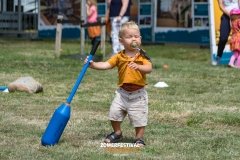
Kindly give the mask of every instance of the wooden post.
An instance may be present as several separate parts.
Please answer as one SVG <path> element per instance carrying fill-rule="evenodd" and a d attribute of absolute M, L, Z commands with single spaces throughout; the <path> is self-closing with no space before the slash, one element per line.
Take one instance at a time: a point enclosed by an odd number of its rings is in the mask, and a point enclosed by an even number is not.
<path fill-rule="evenodd" d="M 81 32 L 81 40 L 80 49 L 81 55 L 82 55 L 86 54 L 84 53 L 85 39 L 85 28 L 83 27 L 82 26 L 80 30 Z M 84 20 L 85 18 L 85 16 L 84 16 L 86 12 L 85 9 L 86 4 L 84 0 L 82 0 L 81 3 L 81 10 L 80 8 L 81 12 L 81 20 Z"/>
<path fill-rule="evenodd" d="M 18 34 L 19 36 L 22 32 L 22 16 L 23 12 L 22 14 L 23 11 L 21 11 L 21 0 L 18 0 L 18 11 L 17 9 L 18 15 Z"/>
<path fill-rule="evenodd" d="M 58 58 L 60 57 L 61 41 L 62 35 L 62 23 L 57 23 L 56 33 L 55 48 L 55 57 Z M 57 19 L 60 20 L 64 19 L 63 18 L 63 16 L 62 15 L 58 15 Z"/>
<path fill-rule="evenodd" d="M 80 47 L 81 51 L 81 55 L 82 55 L 86 54 L 84 52 L 85 38 L 85 31 L 84 27 L 81 27 L 81 46 Z"/>
<path fill-rule="evenodd" d="M 103 56 L 104 59 L 105 57 L 105 52 L 106 48 L 105 47 L 106 33 L 106 25 L 102 25 L 101 28 L 101 52 Z M 106 21 L 105 17 L 102 17 L 101 19 L 101 23 L 106 23 Z"/>

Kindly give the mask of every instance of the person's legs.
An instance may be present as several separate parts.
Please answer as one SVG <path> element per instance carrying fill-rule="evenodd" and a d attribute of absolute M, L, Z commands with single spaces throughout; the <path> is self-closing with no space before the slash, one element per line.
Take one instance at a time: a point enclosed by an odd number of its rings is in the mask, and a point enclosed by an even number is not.
<path fill-rule="evenodd" d="M 143 135 L 145 130 L 145 126 L 141 127 L 135 127 L 136 136 L 136 140 L 138 138 L 143 138 Z"/>
<path fill-rule="evenodd" d="M 141 141 L 143 137 L 145 129 L 144 125 L 143 127 L 135 127 L 136 136 L 135 139 L 136 139 L 135 142 L 140 146 L 144 146 L 145 144 L 143 140 L 143 144 Z"/>
<path fill-rule="evenodd" d="M 129 17 L 124 16 L 123 18 L 122 16 L 121 25 L 129 21 Z M 118 43 L 118 53 L 119 51 L 124 49 L 124 46 L 120 44 L 119 40 Z"/>
<path fill-rule="evenodd" d="M 228 40 L 229 35 L 231 30 L 230 22 L 230 18 L 225 14 L 224 13 L 221 17 L 220 32 L 220 36 L 218 46 L 217 55 L 216 59 L 217 63 L 220 61 L 223 53 L 223 51 Z"/>
<path fill-rule="evenodd" d="M 111 121 L 111 124 L 114 131 L 117 135 L 121 135 L 122 134 L 121 129 L 121 122 L 115 121 Z M 108 143 L 110 143 L 110 139 L 106 138 L 105 142 Z M 111 135 L 113 139 L 117 137 L 114 137 L 114 135 Z"/>
<path fill-rule="evenodd" d="M 240 68 L 240 51 L 238 51 L 238 57 L 237 55 L 235 66 L 238 68 Z"/>
<path fill-rule="evenodd" d="M 120 127 L 122 126 L 120 126 L 122 122 L 115 121 L 111 121 L 111 124 L 113 129 L 116 134 L 120 135 L 121 133 L 121 128 Z"/>
<path fill-rule="evenodd" d="M 119 41 L 118 38 L 118 34 L 120 25 L 121 24 L 117 22 L 116 18 L 112 19 L 111 20 L 111 32 L 112 48 L 112 55 L 116 54 L 118 51 L 118 45 Z"/>
<path fill-rule="evenodd" d="M 116 142 L 122 139 L 122 137 L 121 124 L 125 117 L 127 113 L 125 107 L 122 97 L 120 88 L 116 91 L 115 92 L 115 96 L 111 106 L 110 109 L 108 118 L 110 121 L 114 132 L 107 136 L 105 140 L 105 144 L 106 143 Z"/>
<path fill-rule="evenodd" d="M 233 68 L 234 67 L 234 63 L 237 58 L 239 54 L 238 51 L 234 51 L 234 52 L 230 59 L 228 66 Z"/>
<path fill-rule="evenodd" d="M 113 55 L 119 52 L 119 51 L 124 49 L 124 45 L 123 47 L 119 42 L 119 29 L 121 25 L 129 20 L 129 17 L 122 17 L 122 19 L 120 23 L 117 22 L 117 18 L 115 18 L 111 19 L 111 32 L 112 48 L 112 55 Z"/>
<path fill-rule="evenodd" d="M 144 140 L 142 139 L 144 134 L 145 128 L 146 125 L 147 127 L 148 115 L 148 95 L 146 89 L 145 91 L 145 87 L 134 92 L 131 92 L 131 96 L 130 94 L 129 99 L 131 102 L 129 102 L 130 107 L 128 109 L 128 116 L 130 120 L 130 124 L 133 126 L 134 126 L 136 134 L 134 143 L 137 143 L 137 145 L 142 146 L 146 145 L 145 144 Z"/>

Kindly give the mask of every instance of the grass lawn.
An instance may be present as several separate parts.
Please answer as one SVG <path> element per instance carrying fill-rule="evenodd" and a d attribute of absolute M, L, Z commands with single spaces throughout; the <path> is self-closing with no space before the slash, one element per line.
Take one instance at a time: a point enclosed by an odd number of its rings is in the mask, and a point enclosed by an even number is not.
<path fill-rule="evenodd" d="M 148 85 L 146 86 L 149 96 L 149 116 L 144 138 L 147 145 L 136 152 L 122 154 L 112 154 L 107 152 L 106 148 L 99 147 L 107 134 L 111 133 L 112 129 L 108 120 L 108 111 L 114 96 L 114 92 L 117 88 L 117 69 L 102 71 L 88 69 L 71 103 L 71 117 L 57 145 L 50 147 L 41 146 L 41 138 L 55 109 L 66 101 L 83 66 L 83 61 L 79 59 L 55 58 L 54 54 L 55 44 L 54 40 L 35 41 L 23 40 L 0 40 L 0 86 L 5 86 L 23 76 L 31 76 L 42 84 L 44 89 L 44 93 L 30 94 L 23 92 L 5 93 L 0 91 L 0 159 L 46 159 L 50 160 L 61 159 L 102 159 L 178 159 L 240 159 L 240 117 L 239 94 L 240 88 L 239 77 L 240 69 L 231 69 L 225 66 L 218 66 L 214 67 L 210 65 L 210 49 L 200 49 L 199 46 L 174 44 L 160 45 L 143 45 L 142 47 L 150 56 L 154 64 L 152 73 L 147 76 Z M 63 40 L 61 55 L 76 54 L 80 52 L 80 41 Z M 122 124 L 122 129 L 124 138 L 122 143 L 133 143 L 135 133 L 134 128 L 129 125 L 127 116 Z M 169 88 L 155 88 L 154 84 L 161 81 L 168 84 Z M 86 43 L 86 54 L 90 53 L 90 44 Z M 106 56 L 110 51 L 110 45 L 106 42 Z M 168 69 L 162 68 L 166 63 L 169 67 Z"/>

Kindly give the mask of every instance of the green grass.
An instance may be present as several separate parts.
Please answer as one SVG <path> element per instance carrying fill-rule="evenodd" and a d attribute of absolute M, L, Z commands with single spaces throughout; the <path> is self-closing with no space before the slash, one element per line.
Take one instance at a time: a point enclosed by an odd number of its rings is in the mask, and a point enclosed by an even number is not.
<path fill-rule="evenodd" d="M 174 44 L 160 45 L 146 45 L 141 47 L 151 56 L 154 65 L 152 73 L 147 76 L 148 85 L 146 86 L 149 96 L 149 116 L 144 138 L 147 146 L 139 151 L 141 152 L 119 155 L 108 154 L 100 145 L 107 134 L 111 133 L 112 129 L 108 120 L 108 111 L 114 96 L 114 92 L 117 88 L 117 70 L 100 71 L 88 69 L 71 103 L 71 117 L 57 145 L 50 147 L 41 146 L 41 138 L 54 111 L 58 107 L 67 99 L 83 66 L 82 60 L 75 60 L 63 58 L 56 59 L 54 55 L 55 44 L 53 40 L 36 41 L 20 40 L 0 40 L 0 86 L 5 86 L 23 76 L 31 76 L 42 84 L 44 89 L 44 93 L 30 94 L 22 92 L 6 93 L 0 92 L 0 159 L 95 159 L 195 159 L 240 159 L 240 117 L 239 94 L 240 86 L 238 69 L 231 69 L 225 66 L 214 67 L 210 65 L 210 49 L 200 49 L 199 46 Z M 80 52 L 80 41 L 63 40 L 62 45 L 62 55 L 75 54 Z M 122 125 L 122 129 L 124 137 L 123 143 L 131 143 L 134 139 L 134 128 L 129 125 L 127 116 Z M 153 84 L 162 81 L 168 84 L 169 88 L 155 88 Z M 90 52 L 90 44 L 86 43 L 86 55 Z M 106 56 L 110 51 L 110 45 L 106 42 Z M 162 68 L 164 64 L 170 65 L 168 69 Z"/>

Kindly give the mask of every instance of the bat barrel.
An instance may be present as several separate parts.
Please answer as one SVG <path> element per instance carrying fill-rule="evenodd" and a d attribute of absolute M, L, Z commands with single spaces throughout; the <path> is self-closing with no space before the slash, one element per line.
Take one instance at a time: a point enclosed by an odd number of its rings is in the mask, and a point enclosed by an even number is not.
<path fill-rule="evenodd" d="M 98 46 L 99 46 L 100 42 L 99 40 L 96 40 L 93 46 L 90 54 L 88 58 L 88 61 L 84 66 L 68 98 L 66 103 L 57 108 L 52 116 L 52 117 L 41 139 L 42 145 L 47 146 L 52 146 L 56 144 L 59 140 L 65 128 L 70 117 L 70 115 L 71 109 L 70 104 L 74 95 L 77 90 L 78 87 L 81 82 L 84 75 L 96 51 Z"/>
<path fill-rule="evenodd" d="M 61 106 L 57 108 L 52 116 L 52 117 L 43 135 L 41 140 L 42 144 L 42 145 L 47 146 L 52 146 L 56 144 L 59 140 L 65 128 L 70 117 L 71 107 L 66 104 L 62 104 Z"/>

